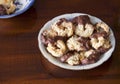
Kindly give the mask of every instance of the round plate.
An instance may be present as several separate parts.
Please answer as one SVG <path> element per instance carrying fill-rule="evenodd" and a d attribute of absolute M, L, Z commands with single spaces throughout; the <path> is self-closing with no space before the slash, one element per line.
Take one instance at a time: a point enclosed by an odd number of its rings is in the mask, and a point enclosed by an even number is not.
<path fill-rule="evenodd" d="M 21 14 L 28 10 L 33 4 L 35 0 L 15 0 L 16 9 L 14 13 L 7 15 L 0 15 L 0 18 L 10 18 Z"/>
<path fill-rule="evenodd" d="M 95 63 L 86 65 L 82 65 L 72 66 L 68 64 L 64 63 L 61 62 L 52 56 L 51 57 L 51 53 L 50 55 L 46 50 L 44 45 L 41 41 L 41 35 L 44 30 L 48 28 L 50 28 L 51 24 L 52 24 L 62 18 L 71 19 L 72 19 L 77 16 L 82 15 L 88 15 L 92 23 L 94 24 L 98 22 L 102 22 L 100 21 L 104 22 L 103 21 L 96 17 L 92 16 L 88 14 L 80 13 L 73 13 L 71 14 L 66 14 L 58 16 L 47 22 L 42 28 L 39 33 L 38 38 L 38 42 L 39 48 L 44 57 L 50 62 L 55 65 L 62 68 L 72 70 L 85 70 L 94 68 L 100 65 L 109 59 L 112 54 L 113 50 L 114 52 L 115 46 L 115 38 L 112 30 L 110 27 L 110 37 L 111 45 L 112 45 L 111 49 L 109 49 L 106 53 L 101 56 L 100 60 L 99 60 Z"/>

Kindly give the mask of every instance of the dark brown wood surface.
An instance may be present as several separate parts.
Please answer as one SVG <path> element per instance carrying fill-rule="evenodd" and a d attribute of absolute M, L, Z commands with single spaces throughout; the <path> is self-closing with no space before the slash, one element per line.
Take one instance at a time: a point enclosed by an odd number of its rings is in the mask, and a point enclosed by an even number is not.
<path fill-rule="evenodd" d="M 29 10 L 22 14 L 16 17 L 8 19 L 0 19 L 0 84 L 51 84 L 55 83 L 66 84 L 74 84 L 78 83 L 85 84 L 83 83 L 96 84 L 120 84 L 120 35 L 119 37 L 120 31 L 120 0 L 35 0 L 34 4 Z M 102 19 L 104 21 L 111 27 L 114 32 L 116 39 L 116 47 L 114 52 L 110 59 L 99 67 L 90 70 L 82 71 L 71 71 L 62 69 L 51 64 L 45 59 L 44 58 L 39 50 L 38 46 L 38 42 L 37 40 L 38 34 L 42 26 L 49 20 L 55 17 L 56 16 L 67 13 L 76 13 L 74 12 L 83 13 L 87 13 Z"/>

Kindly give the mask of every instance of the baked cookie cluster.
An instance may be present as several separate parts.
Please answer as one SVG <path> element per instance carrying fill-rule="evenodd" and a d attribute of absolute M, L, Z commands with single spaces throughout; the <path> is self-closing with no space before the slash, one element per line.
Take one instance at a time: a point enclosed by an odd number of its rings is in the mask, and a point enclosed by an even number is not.
<path fill-rule="evenodd" d="M 0 15 L 5 15 L 10 14 L 14 12 L 16 8 L 16 5 L 14 3 L 15 0 L 0 0 Z"/>
<path fill-rule="evenodd" d="M 94 63 L 101 58 L 99 57 L 106 52 L 112 47 L 109 39 L 110 31 L 109 26 L 103 22 L 101 22 L 94 24 L 90 21 L 90 19 L 88 15 L 81 15 L 71 19 L 67 20 L 69 19 L 62 18 L 51 25 L 50 28 L 47 29 L 42 32 L 41 38 L 42 42 L 45 46 L 47 51 L 54 57 L 58 60 L 59 60 L 64 63 L 68 63 L 70 65 L 81 65 Z"/>

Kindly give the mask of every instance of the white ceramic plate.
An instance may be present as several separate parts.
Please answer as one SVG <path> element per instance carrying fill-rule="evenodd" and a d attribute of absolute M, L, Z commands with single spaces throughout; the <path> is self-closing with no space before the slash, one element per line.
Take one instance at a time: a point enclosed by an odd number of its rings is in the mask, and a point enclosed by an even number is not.
<path fill-rule="evenodd" d="M 41 35 L 44 30 L 48 28 L 50 28 L 51 24 L 52 24 L 62 18 L 71 19 L 72 19 L 77 16 L 82 15 L 88 15 L 89 16 L 92 23 L 94 24 L 98 22 L 99 22 L 103 21 L 98 18 L 87 14 L 81 13 L 72 13 L 70 14 L 66 14 L 58 16 L 47 22 L 41 29 L 38 36 L 38 40 L 39 48 L 44 57 L 50 62 L 55 65 L 62 68 L 72 70 L 85 70 L 94 68 L 100 65 L 109 59 L 112 54 L 113 50 L 114 52 L 115 46 L 115 38 L 112 30 L 110 29 L 111 34 L 110 35 L 110 39 L 112 46 L 113 47 L 106 52 L 106 53 L 101 56 L 100 60 L 99 60 L 95 63 L 86 65 L 82 65 L 72 66 L 68 64 L 63 63 L 58 60 L 52 56 L 51 57 L 51 53 L 50 55 L 46 50 L 45 47 L 41 41 Z"/>

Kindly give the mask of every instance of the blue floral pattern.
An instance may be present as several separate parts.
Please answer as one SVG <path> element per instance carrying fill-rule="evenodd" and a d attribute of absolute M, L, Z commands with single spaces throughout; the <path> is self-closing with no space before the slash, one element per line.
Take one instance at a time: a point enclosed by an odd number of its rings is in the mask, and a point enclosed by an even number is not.
<path fill-rule="evenodd" d="M 20 0 L 15 0 L 14 4 L 16 5 L 16 11 L 20 9 L 21 8 L 23 4 L 18 1 Z M 27 1 L 28 0 L 26 0 L 26 1 Z"/>
<path fill-rule="evenodd" d="M 10 18 L 21 14 L 28 10 L 32 5 L 33 4 L 35 0 L 15 0 L 14 4 L 16 5 L 16 9 L 14 13 L 13 14 L 0 16 L 0 18 Z"/>

